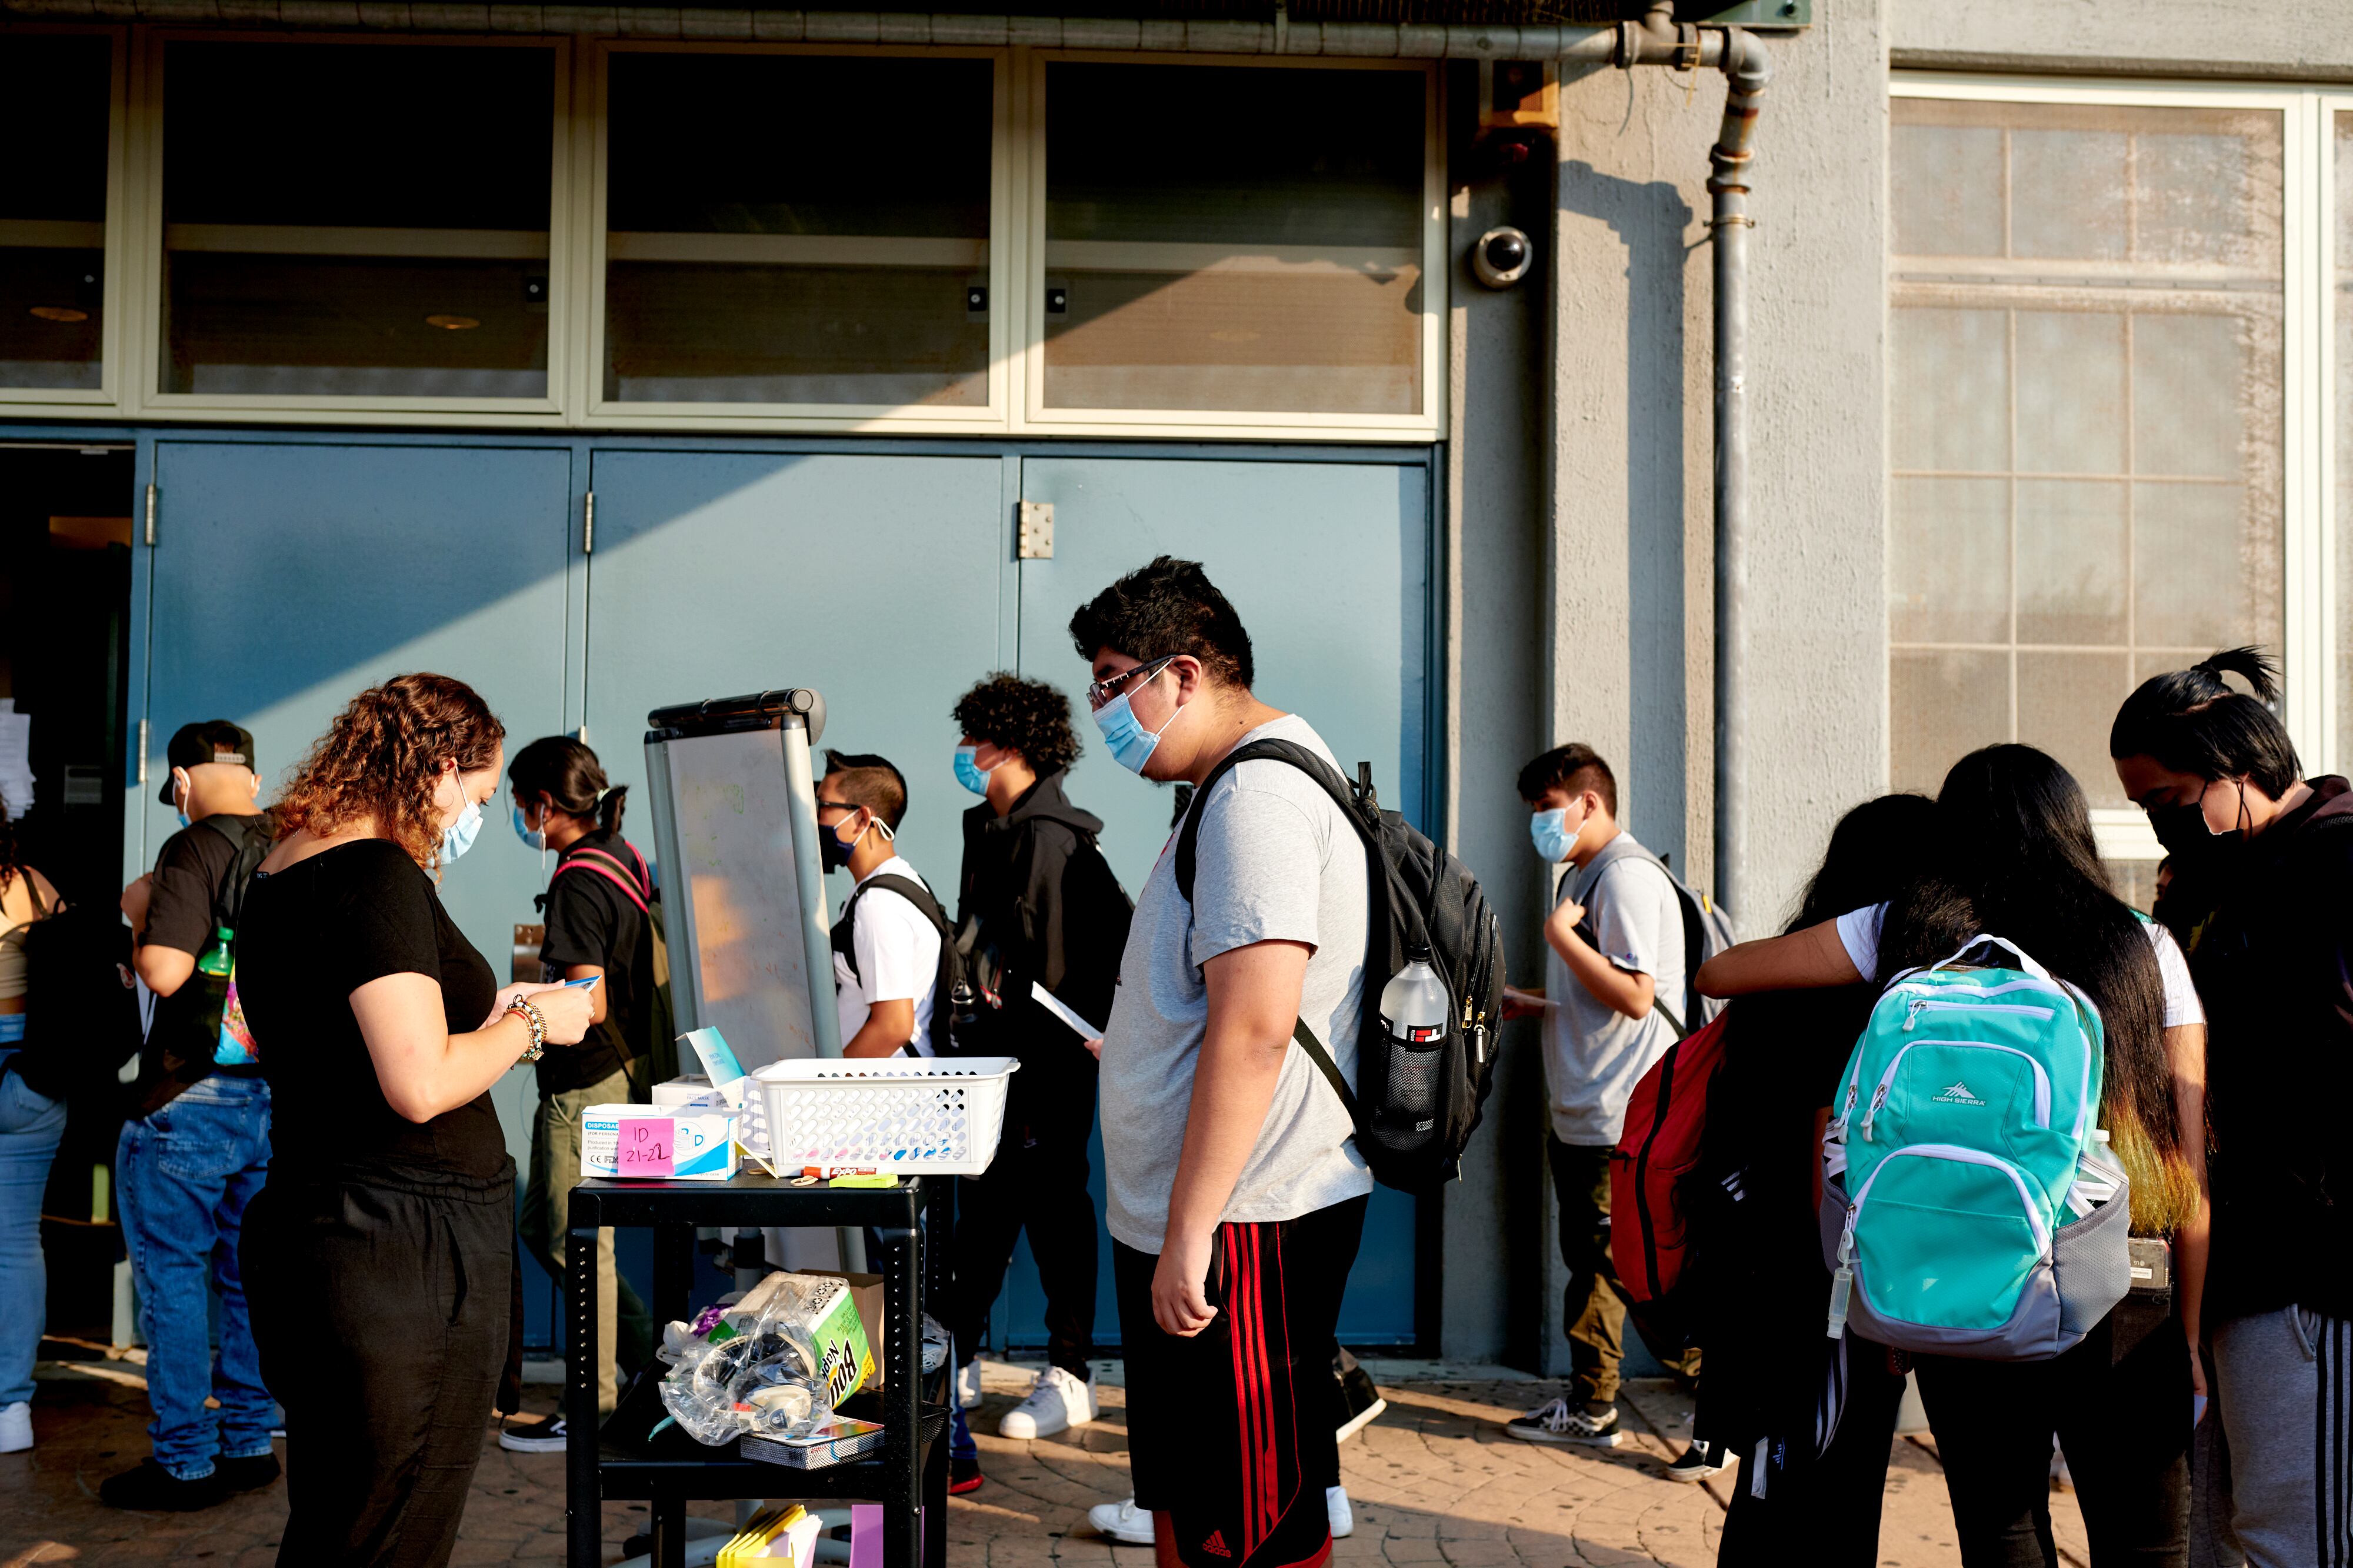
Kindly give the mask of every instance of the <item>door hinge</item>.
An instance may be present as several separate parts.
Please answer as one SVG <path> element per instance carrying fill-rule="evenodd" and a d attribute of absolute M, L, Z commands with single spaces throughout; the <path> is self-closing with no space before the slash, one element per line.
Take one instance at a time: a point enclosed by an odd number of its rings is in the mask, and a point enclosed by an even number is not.
<path fill-rule="evenodd" d="M 152 479 L 145 488 L 144 503 L 144 524 L 143 534 L 145 546 L 153 548 L 157 542 L 157 523 L 158 485 Z"/>
<path fill-rule="evenodd" d="M 593 553 L 595 525 L 595 496 L 593 490 L 585 491 L 584 510 L 583 555 Z"/>
<path fill-rule="evenodd" d="M 138 752 L 135 783 L 143 785 L 148 782 L 148 753 L 150 740 L 150 720 L 142 717 L 138 722 Z M 153 489 L 151 484 L 150 492 L 152 498 Z"/>
<path fill-rule="evenodd" d="M 1052 503 L 1023 501 L 1018 504 L 1018 554 L 1019 559 L 1053 559 L 1054 507 Z"/>

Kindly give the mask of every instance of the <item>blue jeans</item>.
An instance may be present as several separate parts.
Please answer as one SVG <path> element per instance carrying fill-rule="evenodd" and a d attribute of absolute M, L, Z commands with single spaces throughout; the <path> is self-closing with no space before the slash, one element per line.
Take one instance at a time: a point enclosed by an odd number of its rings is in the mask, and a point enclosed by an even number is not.
<path fill-rule="evenodd" d="M 30 1089 L 13 1073 L 5 1073 L 5 1061 L 14 1051 L 0 1051 L 0 1406 L 30 1401 L 35 1391 L 33 1370 L 46 1322 L 46 1269 L 40 1235 L 40 1212 L 50 1167 L 61 1142 L 67 1119 L 66 1105 Z"/>
<path fill-rule="evenodd" d="M 200 1081 L 150 1116 L 128 1121 L 120 1136 L 116 1162 L 118 1201 L 139 1298 L 140 1326 L 148 1346 L 147 1380 L 153 1417 L 148 1428 L 156 1461 L 184 1481 L 211 1475 L 216 1457 L 244 1458 L 269 1453 L 274 1401 L 264 1386 L 239 1268 L 237 1248 L 246 1207 L 266 1183 L 269 1155 L 269 1094 L 265 1081 L 214 1076 Z M 220 1297 L 218 1360 L 216 1367 L 208 1321 L 208 1291 Z M 218 1411 L 206 1408 L 208 1396 L 218 1399 Z"/>

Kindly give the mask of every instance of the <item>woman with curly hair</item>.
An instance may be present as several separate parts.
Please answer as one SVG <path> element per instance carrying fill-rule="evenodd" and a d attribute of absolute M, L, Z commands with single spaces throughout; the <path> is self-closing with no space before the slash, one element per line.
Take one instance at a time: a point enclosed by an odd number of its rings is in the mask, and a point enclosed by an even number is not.
<path fill-rule="evenodd" d="M 1097 1219 L 1087 1188 L 1098 1069 L 1086 1039 L 1032 998 L 1037 984 L 1099 1028 L 1108 1016 L 1133 907 L 1096 845 L 1102 821 L 1067 801 L 1063 778 L 1080 752 L 1066 697 L 1056 687 L 1000 671 L 982 680 L 957 700 L 951 716 L 961 734 L 953 761 L 958 780 L 984 800 L 965 812 L 958 926 L 975 934 L 981 979 L 1002 1006 L 981 1010 L 989 1039 L 959 1042 L 965 1049 L 1018 1058 L 999 1155 L 982 1177 L 960 1184 L 954 1332 L 961 1356 L 957 1392 L 966 1407 L 978 1402 L 977 1353 L 1016 1240 L 1026 1226 L 1045 1295 L 1050 1363 L 1029 1394 L 1000 1421 L 1001 1436 L 1027 1441 L 1093 1419 L 1097 1409 L 1089 1373 L 1097 1287 Z M 969 1475 L 953 1475 L 951 1486 L 977 1481 L 976 1460 Z"/>
<path fill-rule="evenodd" d="M 488 1090 L 512 1066 L 584 1037 L 592 1010 L 586 990 L 543 985 L 498 986 L 492 967 L 456 928 L 436 894 L 439 875 L 470 846 L 501 773 L 503 727 L 470 687 L 443 675 L 400 676 L 355 697 L 301 764 L 277 808 L 279 837 L 248 891 L 238 942 L 239 991 L 256 1037 L 294 1043 L 264 1058 L 275 1111 L 270 1180 L 248 1212 L 240 1256 L 266 1381 L 289 1415 L 290 1508 L 279 1563 L 439 1566 L 450 1556 L 508 1346 L 515 1172 Z"/>

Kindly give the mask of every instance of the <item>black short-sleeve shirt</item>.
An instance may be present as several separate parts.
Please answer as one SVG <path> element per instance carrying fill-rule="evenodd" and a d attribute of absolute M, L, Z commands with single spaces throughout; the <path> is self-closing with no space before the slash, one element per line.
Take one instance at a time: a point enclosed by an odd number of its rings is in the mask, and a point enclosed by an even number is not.
<path fill-rule="evenodd" d="M 258 1040 L 272 1097 L 273 1177 L 311 1178 L 411 1170 L 490 1180 L 512 1172 L 501 1124 L 488 1093 L 421 1124 L 402 1117 L 388 1105 L 349 1000 L 352 991 L 386 974 L 414 973 L 434 979 L 441 986 L 447 1027 L 453 1035 L 480 1029 L 497 997 L 496 973 L 448 917 L 431 880 L 400 847 L 385 839 L 364 839 L 327 849 L 274 873 L 257 876 L 247 896 L 238 943 L 238 988 Z"/>
<path fill-rule="evenodd" d="M 641 861 L 617 833 L 599 832 L 584 837 L 566 849 L 543 899 L 545 931 L 541 954 L 548 980 L 562 980 L 568 966 L 586 963 L 603 968 L 607 1015 L 575 1047 L 549 1045 L 536 1069 L 542 1094 L 555 1094 L 600 1082 L 650 1049 L 651 928 L 637 900 L 614 877 L 637 880 Z"/>
<path fill-rule="evenodd" d="M 266 817 L 209 817 L 176 832 L 162 846 L 153 873 L 143 942 L 200 957 L 215 941 L 226 888 L 248 833 L 269 833 Z M 148 1115 L 206 1076 L 254 1077 L 260 1069 L 251 1067 L 217 1067 L 213 1062 L 227 982 L 194 973 L 172 995 L 159 998 L 144 1047 L 134 1100 L 140 1115 Z"/>

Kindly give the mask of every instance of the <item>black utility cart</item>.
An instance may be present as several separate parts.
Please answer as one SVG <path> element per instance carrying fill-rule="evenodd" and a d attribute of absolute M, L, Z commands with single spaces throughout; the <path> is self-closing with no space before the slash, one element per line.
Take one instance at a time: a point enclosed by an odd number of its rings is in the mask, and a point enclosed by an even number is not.
<path fill-rule="evenodd" d="M 571 1195 L 567 1255 L 570 1368 L 566 1396 L 568 1558 L 573 1568 L 599 1568 L 604 1557 L 600 1503 L 606 1500 L 646 1500 L 650 1505 L 654 1568 L 683 1568 L 687 1500 L 746 1499 L 868 1500 L 883 1504 L 886 1568 L 934 1568 L 945 1563 L 945 1405 L 925 1405 L 920 1365 L 920 1329 L 926 1279 L 921 1217 L 928 1194 L 920 1176 L 882 1190 L 801 1186 L 750 1170 L 728 1182 L 584 1180 Z M 733 1447 L 706 1447 L 674 1426 L 647 1439 L 665 1414 L 653 1372 L 638 1378 L 601 1428 L 596 1411 L 595 1357 L 580 1349 L 596 1345 L 596 1233 L 601 1226 L 650 1226 L 654 1233 L 653 1321 L 689 1319 L 697 1227 L 864 1227 L 878 1234 L 884 1250 L 885 1307 L 881 1343 L 874 1347 L 884 1379 L 880 1396 L 855 1395 L 844 1413 L 883 1421 L 888 1434 L 877 1457 L 807 1471 L 740 1458 Z"/>

